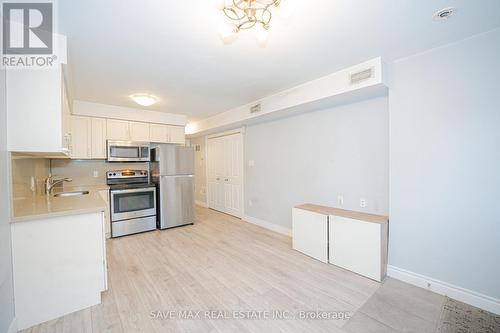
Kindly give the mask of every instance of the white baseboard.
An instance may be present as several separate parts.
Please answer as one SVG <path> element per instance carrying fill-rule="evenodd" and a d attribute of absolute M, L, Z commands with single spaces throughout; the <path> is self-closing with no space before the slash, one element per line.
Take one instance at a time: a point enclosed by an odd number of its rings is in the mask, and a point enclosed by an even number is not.
<path fill-rule="evenodd" d="M 6 333 L 17 333 L 18 331 L 17 319 L 18 318 L 14 317 Z"/>
<path fill-rule="evenodd" d="M 195 200 L 195 204 L 205 208 L 208 208 L 208 204 L 206 202 Z"/>
<path fill-rule="evenodd" d="M 244 221 L 270 230 L 287 236 L 292 236 L 292 230 L 289 228 L 283 227 L 270 222 L 266 221 L 253 217 L 245 215 L 244 215 L 242 219 Z"/>
<path fill-rule="evenodd" d="M 425 289 L 432 291 L 438 294 L 444 295 L 487 311 L 500 315 L 500 300 L 480 293 L 457 286 L 409 271 L 394 266 L 388 265 L 387 272 L 388 276 Z"/>

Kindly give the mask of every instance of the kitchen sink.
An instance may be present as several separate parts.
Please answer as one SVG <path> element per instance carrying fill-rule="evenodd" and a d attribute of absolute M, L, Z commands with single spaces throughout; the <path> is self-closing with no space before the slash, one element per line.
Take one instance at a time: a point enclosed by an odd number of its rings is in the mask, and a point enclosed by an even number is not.
<path fill-rule="evenodd" d="M 68 197 L 77 196 L 88 195 L 89 193 L 89 191 L 73 191 L 71 192 L 63 192 L 54 194 L 54 197 Z"/>

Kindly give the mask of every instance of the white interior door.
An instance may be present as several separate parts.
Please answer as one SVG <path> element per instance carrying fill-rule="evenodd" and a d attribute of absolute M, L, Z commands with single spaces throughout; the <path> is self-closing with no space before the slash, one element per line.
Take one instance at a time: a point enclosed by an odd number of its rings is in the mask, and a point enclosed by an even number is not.
<path fill-rule="evenodd" d="M 222 136 L 208 139 L 207 146 L 207 171 L 208 193 L 208 204 L 210 208 L 221 211 L 225 213 L 239 217 L 242 215 L 242 170 L 243 156 L 242 133 L 236 133 L 230 135 Z"/>

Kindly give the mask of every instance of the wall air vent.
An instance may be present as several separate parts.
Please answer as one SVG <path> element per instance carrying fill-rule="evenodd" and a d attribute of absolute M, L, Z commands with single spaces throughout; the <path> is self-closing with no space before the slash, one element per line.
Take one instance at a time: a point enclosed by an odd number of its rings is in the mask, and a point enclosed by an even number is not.
<path fill-rule="evenodd" d="M 261 104 L 256 104 L 258 105 L 255 105 L 251 107 L 250 108 L 250 112 L 251 114 L 256 113 L 261 111 Z"/>
<path fill-rule="evenodd" d="M 350 75 L 350 83 L 351 85 L 358 84 L 374 77 L 374 68 L 372 67 L 358 72 L 352 73 Z"/>

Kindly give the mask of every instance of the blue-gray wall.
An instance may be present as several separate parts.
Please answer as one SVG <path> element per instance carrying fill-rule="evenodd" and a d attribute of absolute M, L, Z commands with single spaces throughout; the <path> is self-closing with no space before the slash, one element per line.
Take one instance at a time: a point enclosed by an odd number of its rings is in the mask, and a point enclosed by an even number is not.
<path fill-rule="evenodd" d="M 247 127 L 244 138 L 245 160 L 245 215 L 260 219 L 287 228 L 291 228 L 291 208 L 295 205 L 308 202 L 337 207 L 337 196 L 341 193 L 344 197 L 343 208 L 382 214 L 388 214 L 388 156 L 389 152 L 388 105 L 387 97 L 380 97 L 346 105 L 303 114 Z M 361 197 L 367 200 L 367 208 L 360 208 L 359 201 Z M 248 165 L 249 160 L 256 162 L 254 168 Z"/>
<path fill-rule="evenodd" d="M 495 297 L 500 299 L 500 55 L 500 29 L 395 62 L 393 82 L 390 94 L 390 240 L 389 261 L 391 265 Z"/>
<path fill-rule="evenodd" d="M 14 317 L 13 283 L 12 279 L 11 246 L 9 218 L 8 179 L 8 173 L 7 164 L 8 166 L 6 147 L 6 120 L 5 97 L 5 74 L 4 70 L 0 69 L 0 190 L 0 282 L 0 332 L 7 332 L 8 329 Z"/>

